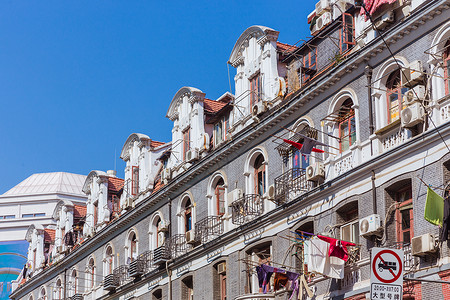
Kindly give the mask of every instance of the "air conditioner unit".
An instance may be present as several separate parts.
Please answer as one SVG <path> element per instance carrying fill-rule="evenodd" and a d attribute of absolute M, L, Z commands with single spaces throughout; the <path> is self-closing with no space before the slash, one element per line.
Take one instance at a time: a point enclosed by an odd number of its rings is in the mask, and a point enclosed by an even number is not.
<path fill-rule="evenodd" d="M 217 265 L 217 272 L 218 274 L 222 274 L 226 273 L 226 262 L 223 262 Z"/>
<path fill-rule="evenodd" d="M 385 28 L 386 27 L 390 24 L 394 22 L 395 18 L 394 17 L 394 13 L 391 9 L 390 11 L 388 11 L 379 18 L 380 19 L 375 20 L 375 27 L 380 30 Z"/>
<path fill-rule="evenodd" d="M 416 102 L 412 104 L 401 110 L 401 126 L 404 127 L 412 127 L 424 121 L 425 111 L 422 104 L 418 102 Z"/>
<path fill-rule="evenodd" d="M 308 166 L 306 169 L 306 179 L 309 181 L 318 181 L 325 178 L 325 169 L 324 164 L 320 162 L 317 162 L 312 165 Z"/>
<path fill-rule="evenodd" d="M 164 220 L 161 220 L 158 227 L 159 232 L 165 232 L 169 230 L 169 227 L 170 223 Z"/>
<path fill-rule="evenodd" d="M 195 242 L 195 237 L 194 230 L 191 230 L 187 231 L 185 235 L 186 237 L 186 243 L 190 244 L 194 244 Z"/>
<path fill-rule="evenodd" d="M 333 19 L 336 19 L 349 9 L 353 4 L 352 1 L 348 0 L 337 0 L 333 5 Z"/>
<path fill-rule="evenodd" d="M 324 13 L 331 10 L 330 0 L 320 0 L 320 1 L 316 3 L 315 7 L 315 11 L 317 16 L 321 16 Z"/>
<path fill-rule="evenodd" d="M 161 177 L 163 181 L 167 181 L 171 179 L 171 169 L 169 168 L 165 168 L 162 170 Z"/>
<path fill-rule="evenodd" d="M 326 25 L 330 24 L 332 20 L 332 16 L 330 12 L 326 12 L 318 18 L 315 25 L 317 30 L 321 31 L 321 30 L 325 28 Z"/>
<path fill-rule="evenodd" d="M 263 113 L 267 110 L 267 107 L 265 101 L 260 101 L 253 105 L 252 110 L 252 116 L 257 116 Z"/>
<path fill-rule="evenodd" d="M 421 101 L 424 100 L 426 90 L 424 86 L 420 85 L 419 85 L 411 89 L 406 92 L 405 93 L 403 97 L 403 101 L 406 106 L 408 106 L 412 104 L 417 101 Z"/>
<path fill-rule="evenodd" d="M 117 289 L 114 281 L 114 275 L 112 274 L 110 274 L 105 276 L 103 287 L 104 290 L 108 290 L 109 291 Z"/>
<path fill-rule="evenodd" d="M 198 159 L 199 157 L 198 149 L 194 148 L 195 149 L 191 149 L 187 151 L 186 156 L 186 160 L 189 162 L 191 162 Z"/>
<path fill-rule="evenodd" d="M 431 234 L 428 233 L 420 236 L 413 237 L 411 241 L 411 247 L 412 255 L 417 256 L 422 256 L 427 254 L 430 253 L 436 252 L 437 249 L 435 243 L 435 237 Z"/>
<path fill-rule="evenodd" d="M 270 185 L 266 193 L 267 200 L 273 201 L 275 197 L 275 189 L 274 185 Z"/>
<path fill-rule="evenodd" d="M 318 18 L 316 21 L 316 22 L 311 28 L 311 35 L 315 36 L 317 34 L 321 31 L 320 30 L 317 25 L 317 20 L 320 18 Z"/>
<path fill-rule="evenodd" d="M 144 271 L 142 267 L 142 262 L 137 259 L 135 259 L 130 263 L 128 272 L 130 277 L 134 277 L 135 278 L 140 276 L 144 274 Z"/>
<path fill-rule="evenodd" d="M 361 236 L 377 235 L 379 234 L 379 230 L 381 226 L 380 220 L 380 216 L 377 214 L 373 214 L 359 220 L 359 231 Z"/>
<path fill-rule="evenodd" d="M 125 197 L 125 200 L 123 204 L 123 209 L 131 209 L 133 205 L 133 201 L 131 197 L 127 197 L 126 199 Z"/>
<path fill-rule="evenodd" d="M 239 199 L 243 197 L 243 193 L 241 189 L 234 189 L 233 191 L 229 192 L 227 198 L 228 196 L 228 203 L 230 203 Z"/>
<path fill-rule="evenodd" d="M 424 76 L 424 71 L 422 61 L 418 60 L 415 60 L 410 63 L 408 67 L 402 69 L 401 76 L 401 80 L 402 86 L 412 87 L 413 86 L 418 83 L 419 83 L 423 82 Z"/>
<path fill-rule="evenodd" d="M 163 264 L 167 263 L 166 262 L 170 257 L 169 252 L 166 246 L 164 245 L 157 248 L 153 251 L 153 263 L 157 265 Z"/>

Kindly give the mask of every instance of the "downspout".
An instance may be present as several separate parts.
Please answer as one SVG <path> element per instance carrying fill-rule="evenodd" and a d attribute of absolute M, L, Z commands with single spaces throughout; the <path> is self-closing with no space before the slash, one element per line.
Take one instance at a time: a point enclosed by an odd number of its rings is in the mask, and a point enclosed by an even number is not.
<path fill-rule="evenodd" d="M 372 82 L 373 68 L 369 65 L 367 65 L 364 72 L 366 76 L 367 80 L 368 105 L 369 107 L 369 127 L 370 135 L 371 137 L 374 133 L 374 127 L 373 112 L 372 89 Z M 372 191 L 373 213 L 377 215 L 377 199 L 376 195 L 375 176 L 375 172 L 373 169 L 371 172 Z M 372 141 L 370 147 L 371 152 L 371 156 L 373 156 L 373 146 Z"/>
<path fill-rule="evenodd" d="M 169 270 L 168 265 L 171 260 L 172 259 L 170 259 L 166 261 L 166 270 L 168 277 L 169 282 L 168 283 L 168 300 L 172 300 L 172 278 L 171 280 L 172 274 L 172 270 Z M 169 206 L 169 238 L 173 237 L 172 236 L 172 201 L 170 197 L 168 198 Z"/>

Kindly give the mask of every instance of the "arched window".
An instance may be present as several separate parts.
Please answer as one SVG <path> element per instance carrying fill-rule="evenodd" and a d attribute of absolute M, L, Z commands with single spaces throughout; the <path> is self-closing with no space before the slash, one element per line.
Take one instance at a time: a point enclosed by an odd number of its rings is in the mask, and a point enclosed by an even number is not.
<path fill-rule="evenodd" d="M 192 228 L 192 204 L 190 198 L 187 198 L 184 205 L 183 218 L 184 216 L 185 232 L 186 232 L 190 231 Z"/>
<path fill-rule="evenodd" d="M 356 129 L 355 112 L 353 108 L 353 102 L 351 98 L 347 98 L 342 104 L 338 112 L 338 119 L 339 141 L 339 148 L 341 153 L 349 149 L 351 145 L 355 144 L 356 138 Z"/>
<path fill-rule="evenodd" d="M 87 285 L 86 285 L 88 289 L 92 289 L 94 287 L 95 283 L 95 265 L 94 258 L 90 258 L 88 263 L 87 270 Z"/>
<path fill-rule="evenodd" d="M 387 79 L 386 83 L 386 87 L 387 115 L 388 124 L 396 121 L 400 119 L 400 112 L 404 106 L 403 101 L 403 97 L 404 93 L 408 90 L 406 87 L 402 87 L 401 82 L 401 69 L 397 69 L 390 73 Z"/>
<path fill-rule="evenodd" d="M 266 171 L 264 162 L 264 158 L 262 154 L 261 154 L 256 157 L 253 167 L 254 167 L 254 194 L 258 195 L 263 196 L 266 190 L 266 182 L 265 184 L 266 178 Z"/>
<path fill-rule="evenodd" d="M 218 216 L 220 216 L 224 215 L 226 210 L 225 195 L 225 191 L 224 182 L 223 178 L 220 178 L 216 184 L 214 190 L 214 200 L 216 211 Z"/>
<path fill-rule="evenodd" d="M 128 236 L 127 244 L 128 248 L 128 254 L 127 263 L 129 263 L 137 259 L 138 251 L 138 242 L 136 234 L 134 231 L 131 231 Z"/>
<path fill-rule="evenodd" d="M 113 274 L 114 266 L 114 254 L 113 249 L 111 245 L 108 245 L 105 251 L 104 263 L 105 267 L 104 268 L 105 276 L 111 274 Z"/>
<path fill-rule="evenodd" d="M 45 300 L 47 299 L 45 287 L 42 287 L 40 293 L 39 299 L 41 300 Z"/>
<path fill-rule="evenodd" d="M 253 268 L 254 265 L 259 265 L 264 264 L 271 265 L 272 257 L 271 259 L 272 253 L 272 246 L 271 242 L 265 242 L 255 246 L 246 251 L 247 264 L 249 268 Z M 248 272 L 248 273 L 244 272 L 245 280 L 244 279 L 245 284 L 245 288 L 251 293 L 259 293 L 263 292 L 263 289 L 259 287 L 259 283 L 257 274 L 252 272 Z M 270 283 L 268 283 L 267 290 L 270 290 Z"/>
<path fill-rule="evenodd" d="M 63 298 L 62 284 L 61 279 L 58 279 L 56 282 L 56 284 L 54 292 L 54 299 L 57 300 L 62 300 Z"/>
<path fill-rule="evenodd" d="M 78 279 L 77 272 L 74 268 L 74 270 L 72 270 L 69 283 L 69 296 L 73 296 L 77 293 L 78 283 Z"/>
<path fill-rule="evenodd" d="M 449 79 L 450 73 L 450 38 L 445 44 L 443 54 L 444 75 L 445 89 L 445 94 L 448 95 L 450 94 L 450 77 Z"/>
<path fill-rule="evenodd" d="M 158 216 L 156 220 L 156 236 L 155 234 L 156 240 L 156 244 L 155 242 L 156 248 L 160 247 L 164 244 L 165 240 L 165 235 L 163 231 L 162 225 L 162 221 L 160 217 Z"/>

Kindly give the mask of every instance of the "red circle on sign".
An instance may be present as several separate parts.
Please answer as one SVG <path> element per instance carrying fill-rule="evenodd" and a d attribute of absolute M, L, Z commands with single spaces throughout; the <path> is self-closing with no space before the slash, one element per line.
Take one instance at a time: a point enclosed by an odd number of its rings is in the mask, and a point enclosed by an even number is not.
<path fill-rule="evenodd" d="M 401 260 L 397 253 L 391 250 L 387 249 L 381 251 L 377 253 L 373 260 L 372 265 L 372 269 L 374 274 L 377 279 L 383 283 L 391 283 L 396 281 L 401 276 L 403 267 L 401 263 Z M 397 275 L 394 275 L 393 279 L 388 280 L 386 279 L 381 278 L 377 272 L 376 263 L 377 259 L 384 253 L 388 253 L 393 255 L 397 260 L 399 265 L 399 270 Z"/>

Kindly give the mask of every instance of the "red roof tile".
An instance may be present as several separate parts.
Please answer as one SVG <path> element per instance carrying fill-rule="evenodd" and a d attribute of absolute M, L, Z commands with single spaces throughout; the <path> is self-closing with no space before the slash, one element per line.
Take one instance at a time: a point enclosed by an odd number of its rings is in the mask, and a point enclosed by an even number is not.
<path fill-rule="evenodd" d="M 116 193 L 120 191 L 123 188 L 124 184 L 124 179 L 119 178 L 115 177 L 108 177 L 108 191 L 111 191 Z"/>
<path fill-rule="evenodd" d="M 76 205 L 74 205 L 74 219 L 78 219 L 78 220 L 85 217 L 87 213 L 87 209 L 86 206 Z"/>
<path fill-rule="evenodd" d="M 162 170 L 160 170 L 156 177 L 156 181 L 155 179 L 153 190 L 152 193 L 154 193 L 160 189 L 164 186 L 164 182 L 161 179 L 161 174 Z"/>
<path fill-rule="evenodd" d="M 55 238 L 55 230 L 53 229 L 45 229 L 44 232 L 44 242 L 46 243 L 50 243 L 54 242 Z"/>
<path fill-rule="evenodd" d="M 154 148 L 158 147 L 166 143 L 163 142 L 155 141 L 153 141 L 152 139 L 150 146 Z"/>
<path fill-rule="evenodd" d="M 205 98 L 204 101 L 204 109 L 206 113 L 210 113 L 214 114 L 218 112 L 224 108 L 227 104 L 227 103 L 216 101 L 209 99 Z"/>
<path fill-rule="evenodd" d="M 282 52 L 288 52 L 288 53 L 293 51 L 297 49 L 298 49 L 298 47 L 291 45 L 285 43 L 277 42 L 277 50 L 281 51 Z"/>

